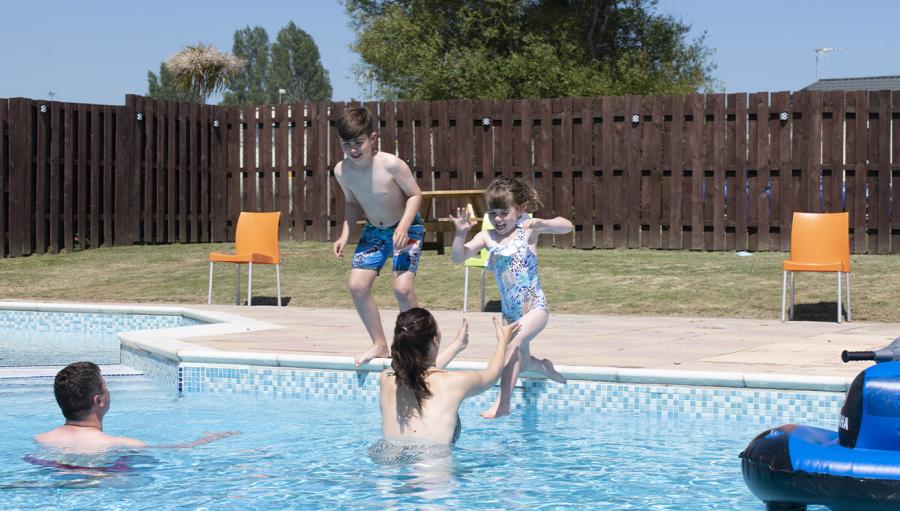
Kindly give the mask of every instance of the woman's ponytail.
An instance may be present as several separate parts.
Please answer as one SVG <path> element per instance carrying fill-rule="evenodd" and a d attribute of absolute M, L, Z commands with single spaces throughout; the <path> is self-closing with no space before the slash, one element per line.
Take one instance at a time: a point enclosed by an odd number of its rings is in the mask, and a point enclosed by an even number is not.
<path fill-rule="evenodd" d="M 424 400 L 432 396 L 425 378 L 429 367 L 428 354 L 437 332 L 437 326 L 433 317 L 427 310 L 420 308 L 413 308 L 399 314 L 397 320 L 394 331 L 394 338 L 391 350 L 392 361 L 391 366 L 396 376 L 398 385 L 413 390 L 416 399 L 419 411 Z"/>

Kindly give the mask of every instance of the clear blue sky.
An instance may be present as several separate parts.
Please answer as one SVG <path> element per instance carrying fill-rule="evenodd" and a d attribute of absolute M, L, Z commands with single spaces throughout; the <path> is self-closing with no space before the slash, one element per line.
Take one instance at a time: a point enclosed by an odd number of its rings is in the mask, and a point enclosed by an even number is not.
<path fill-rule="evenodd" d="M 4 3 L 0 36 L 0 54 L 3 65 L 0 80 L 0 97 L 46 98 L 50 90 L 59 101 L 122 105 L 126 93 L 144 94 L 147 90 L 147 71 L 158 72 L 160 62 L 185 45 L 203 41 L 230 52 L 235 30 L 247 26 L 263 25 L 273 41 L 279 29 L 292 20 L 315 39 L 333 83 L 335 101 L 368 97 L 352 74 L 358 58 L 348 47 L 354 41 L 344 9 L 336 0 L 209 1 L 193 0 L 143 2 L 92 0 L 82 2 L 36 0 Z M 900 75 L 900 32 L 895 25 L 900 16 L 900 2 L 887 0 L 849 2 L 845 0 L 659 0 L 658 12 L 671 14 L 692 25 L 692 35 L 707 31 L 707 44 L 716 51 L 712 57 L 718 66 L 714 74 L 728 92 L 795 90 L 815 81 L 815 47 L 843 47 L 820 62 L 820 77 Z"/>

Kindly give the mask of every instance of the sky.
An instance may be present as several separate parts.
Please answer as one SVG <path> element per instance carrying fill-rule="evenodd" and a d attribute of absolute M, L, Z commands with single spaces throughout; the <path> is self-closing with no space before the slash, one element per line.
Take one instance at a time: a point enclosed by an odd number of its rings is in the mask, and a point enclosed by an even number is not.
<path fill-rule="evenodd" d="M 159 72 L 160 63 L 185 45 L 202 42 L 230 52 L 235 30 L 248 26 L 263 26 L 273 41 L 280 29 L 291 21 L 314 37 L 333 85 L 333 100 L 369 99 L 368 88 L 357 81 L 353 71 L 360 58 L 349 49 L 355 38 L 343 7 L 337 0 L 259 0 L 255 2 L 226 0 L 193 0 L 141 2 L 122 0 L 86 0 L 79 2 L 54 0 L 3 3 L 0 49 L 3 65 L 0 72 L 0 97 L 52 98 L 58 101 L 116 105 L 124 103 L 125 94 L 147 94 L 147 71 Z M 713 50 L 712 60 L 716 65 L 713 75 L 722 91 L 741 92 L 797 90 L 816 81 L 816 47 L 844 48 L 823 57 L 818 65 L 820 78 L 900 75 L 900 32 L 895 26 L 900 16 L 900 1 L 880 0 L 849 2 L 842 0 L 659 0 L 656 13 L 671 15 L 692 26 L 689 39 L 706 33 L 706 45 Z"/>

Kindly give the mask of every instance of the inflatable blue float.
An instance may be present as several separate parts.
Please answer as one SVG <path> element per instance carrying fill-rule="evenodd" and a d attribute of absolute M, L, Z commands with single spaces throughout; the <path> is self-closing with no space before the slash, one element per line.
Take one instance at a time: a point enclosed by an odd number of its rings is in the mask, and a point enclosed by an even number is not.
<path fill-rule="evenodd" d="M 765 503 L 767 511 L 805 511 L 808 505 L 823 505 L 834 511 L 900 510 L 900 360 L 900 337 L 887 347 L 873 352 L 843 352 L 842 357 L 845 362 L 853 360 L 873 360 L 879 363 L 859 373 L 848 390 L 842 410 L 838 432 L 808 426 L 786 425 L 765 431 L 756 437 L 741 454 L 743 478 L 752 492 Z"/>

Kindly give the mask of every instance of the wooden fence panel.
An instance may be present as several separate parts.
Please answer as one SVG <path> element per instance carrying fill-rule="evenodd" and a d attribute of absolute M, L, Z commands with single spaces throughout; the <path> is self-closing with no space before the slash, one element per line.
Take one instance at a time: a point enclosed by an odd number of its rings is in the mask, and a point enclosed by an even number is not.
<path fill-rule="evenodd" d="M 687 124 L 687 149 L 684 162 L 689 166 L 691 172 L 690 179 L 690 200 L 686 205 L 690 207 L 685 213 L 685 217 L 690 217 L 690 241 L 685 240 L 684 249 L 700 250 L 704 248 L 703 188 L 704 168 L 704 160 L 702 139 L 705 120 L 703 95 L 693 94 L 687 97 L 687 106 L 691 121 Z"/>
<path fill-rule="evenodd" d="M 727 151 L 725 146 L 726 128 L 726 98 L 724 94 L 714 94 L 712 98 L 712 113 L 713 117 L 712 130 L 712 154 L 707 153 L 707 161 L 711 161 L 713 165 L 713 175 L 712 192 L 713 208 L 705 208 L 712 211 L 713 240 L 711 246 L 712 250 L 725 250 L 726 226 L 726 204 L 725 191 Z M 711 245 L 707 244 L 706 249 L 710 249 Z"/>
<path fill-rule="evenodd" d="M 892 165 L 890 166 L 892 179 L 891 200 L 891 253 L 900 253 L 900 91 L 893 91 L 891 97 L 891 132 L 892 136 L 891 141 L 891 159 Z"/>
<path fill-rule="evenodd" d="M 851 231 L 851 250 L 855 253 L 863 253 L 867 250 L 866 219 L 866 185 L 868 166 L 866 161 L 867 151 L 867 136 L 868 109 L 866 93 L 861 91 L 848 93 L 848 114 L 852 113 L 852 121 L 848 118 L 847 133 L 847 151 L 848 167 L 852 166 L 852 177 L 848 168 L 847 209 L 850 213 Z M 851 176 L 852 178 L 852 192 L 851 189 Z"/>
<path fill-rule="evenodd" d="M 793 191 L 792 131 L 796 125 L 793 121 L 790 93 L 786 92 L 772 93 L 771 109 L 768 122 L 771 139 L 769 184 L 768 207 L 768 241 L 767 250 L 789 250 L 789 230 L 792 217 L 794 196 Z"/>
<path fill-rule="evenodd" d="M 890 160 L 891 126 L 891 93 L 887 91 L 880 91 L 876 93 L 870 93 L 870 98 L 874 97 L 878 99 L 877 124 L 870 120 L 870 129 L 875 132 L 875 138 L 877 146 L 877 183 L 878 191 L 874 195 L 870 190 L 870 197 L 876 196 L 878 200 L 878 205 L 870 208 L 870 214 L 877 216 L 877 240 L 870 239 L 869 248 L 870 253 L 877 251 L 878 254 L 887 254 L 891 252 L 891 229 L 889 212 L 894 212 L 890 208 L 891 169 Z M 873 251 L 873 244 L 877 248 Z"/>
<path fill-rule="evenodd" d="M 9 162 L 11 142 L 9 119 L 9 100 L 0 97 L 0 257 L 5 257 L 8 253 L 7 249 L 9 245 L 7 235 L 10 224 L 9 219 L 9 210 L 7 202 L 7 197 L 9 170 Z"/>
<path fill-rule="evenodd" d="M 669 234 L 667 248 L 672 249 L 682 249 L 683 240 L 683 185 L 685 172 L 683 159 L 685 118 L 685 96 L 671 96 L 668 98 L 670 109 L 670 116 L 671 120 L 668 130 L 669 164 L 669 188 L 670 192 L 669 209 Z"/>
<path fill-rule="evenodd" d="M 335 126 L 346 108 L 356 107 L 358 104 L 350 104 L 346 105 L 342 102 L 331 103 L 330 116 L 330 125 L 328 135 L 331 139 L 328 163 L 329 197 L 329 219 L 328 223 L 331 241 L 336 241 L 341 234 L 342 220 L 344 218 L 345 198 L 334 175 L 334 167 L 344 158 Z M 373 108 L 371 104 L 367 106 L 374 115 L 378 107 Z"/>
<path fill-rule="evenodd" d="M 626 237 L 625 224 L 627 211 L 626 182 L 628 131 L 626 131 L 626 116 L 631 115 L 626 112 L 625 96 L 612 97 L 611 106 L 612 134 L 610 142 L 612 160 L 611 165 L 611 173 L 606 181 L 611 209 L 611 231 L 613 247 L 622 248 L 626 246 Z"/>
<path fill-rule="evenodd" d="M 594 172 L 593 157 L 593 121 L 592 100 L 588 98 L 580 98 L 573 101 L 573 114 L 576 118 L 573 122 L 573 145 L 574 159 L 572 173 L 572 188 L 574 192 L 574 225 L 575 247 L 583 249 L 593 248 L 594 231 L 593 210 L 593 176 Z"/>
<path fill-rule="evenodd" d="M 113 155 L 115 140 L 115 122 L 126 122 L 124 118 L 114 119 L 114 108 L 110 106 L 103 106 L 103 142 L 102 146 L 103 200 L 103 247 L 112 247 L 114 242 L 115 167 L 113 163 Z M 58 166 L 54 165 L 53 149 L 51 147 L 51 184 L 53 181 L 52 174 Z M 54 217 L 51 203 L 51 224 L 50 234 L 52 239 Z M 141 157 L 135 156 L 132 161 L 139 162 Z M 131 117 L 128 122 L 135 118 Z"/>
<path fill-rule="evenodd" d="M 86 248 L 85 241 L 89 234 L 86 228 L 87 220 L 87 208 L 89 173 L 87 154 L 88 146 L 88 105 L 78 104 L 76 110 L 77 125 L 76 136 L 76 163 L 75 198 L 76 205 L 75 218 L 75 231 L 73 244 L 80 249 Z"/>
<path fill-rule="evenodd" d="M 641 200 L 641 185 L 643 170 L 641 163 L 641 105 L 639 96 L 627 96 L 624 101 L 624 112 L 623 128 L 625 132 L 625 153 L 623 161 L 625 165 L 625 206 L 624 225 L 622 229 L 624 237 L 625 246 L 629 248 L 640 248 L 641 222 L 640 210 Z"/>
<path fill-rule="evenodd" d="M 306 164 L 305 157 L 306 149 L 305 136 L 307 132 L 305 113 L 305 104 L 297 103 L 291 105 L 290 120 L 292 127 L 290 135 L 291 141 L 291 181 L 290 185 L 292 206 L 290 220 L 282 217 L 282 222 L 286 223 L 290 222 L 291 228 L 291 240 L 300 241 L 305 238 L 305 196 Z"/>
<path fill-rule="evenodd" d="M 36 114 L 35 142 L 36 146 L 35 162 L 34 221 L 34 252 L 38 254 L 47 253 L 47 225 L 49 196 L 48 192 L 49 176 L 49 148 L 51 143 L 50 136 L 50 113 L 49 104 L 39 101 Z"/>
<path fill-rule="evenodd" d="M 89 230 L 89 248 L 98 248 L 101 244 L 100 228 L 101 224 L 101 169 L 100 144 L 102 137 L 100 113 L 100 107 L 96 105 L 90 105 L 90 132 L 89 137 L 90 155 L 90 175 L 89 208 L 90 223 Z"/>
<path fill-rule="evenodd" d="M 554 129 L 558 128 L 559 136 L 555 138 L 552 170 L 553 210 L 553 216 L 561 216 L 574 221 L 573 205 L 574 199 L 572 187 L 573 177 L 573 101 L 569 99 L 553 100 L 554 119 L 559 118 L 559 125 L 554 125 Z M 555 246 L 566 249 L 573 247 L 573 233 L 553 236 Z"/>
<path fill-rule="evenodd" d="M 257 153 L 257 143 L 258 123 L 256 109 L 255 107 L 244 107 L 243 112 L 244 127 L 243 136 L 243 177 L 244 181 L 243 192 L 243 206 L 242 211 L 250 211 L 254 212 L 259 211 L 258 202 L 258 187 L 259 179 Z"/>
<path fill-rule="evenodd" d="M 290 217 L 290 198 L 291 194 L 289 180 L 289 147 L 290 129 L 287 104 L 280 104 L 275 107 L 274 133 L 275 141 L 274 147 L 275 157 L 275 206 L 280 212 L 279 239 L 284 240 L 288 239 L 291 224 Z"/>

